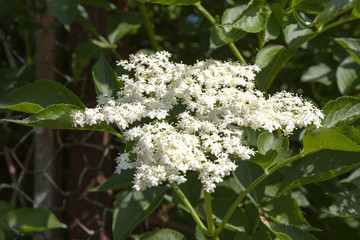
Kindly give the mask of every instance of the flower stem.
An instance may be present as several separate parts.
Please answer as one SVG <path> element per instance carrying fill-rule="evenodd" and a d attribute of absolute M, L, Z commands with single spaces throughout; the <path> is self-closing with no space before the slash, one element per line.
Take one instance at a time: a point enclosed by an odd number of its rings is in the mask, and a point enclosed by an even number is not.
<path fill-rule="evenodd" d="M 171 183 L 171 185 L 172 187 L 183 202 L 187 208 L 190 212 L 190 213 L 197 224 L 205 233 L 208 233 L 208 231 L 204 224 L 203 223 L 193 207 L 189 201 L 186 197 L 185 195 L 181 190 L 175 183 Z"/>
<path fill-rule="evenodd" d="M 214 236 L 215 230 L 216 230 L 215 227 L 213 219 L 212 214 L 211 200 L 210 193 L 204 190 L 205 206 L 206 210 L 206 214 L 208 229 L 208 233 L 212 239 L 220 239 L 216 236 Z"/>
<path fill-rule="evenodd" d="M 160 49 L 159 46 L 155 37 L 155 34 L 153 29 L 152 24 L 148 16 L 146 8 L 144 3 L 140 2 L 138 4 L 139 11 L 143 21 L 145 29 L 147 33 L 151 44 L 153 49 L 157 51 L 161 50 Z"/>
<path fill-rule="evenodd" d="M 213 16 L 202 6 L 200 2 L 198 2 L 193 4 L 210 22 L 210 23 L 214 25 L 216 22 Z M 246 65 L 247 64 L 245 60 L 238 49 L 237 48 L 234 43 L 229 43 L 228 45 L 236 57 L 241 63 Z"/>
<path fill-rule="evenodd" d="M 316 149 L 312 150 L 304 151 L 294 156 L 289 158 L 283 162 L 277 165 L 265 172 L 247 187 L 237 198 L 233 203 L 227 212 L 223 219 L 223 220 L 217 229 L 214 235 L 218 235 L 223 229 L 225 225 L 228 221 L 234 211 L 241 201 L 246 197 L 248 193 L 269 176 L 276 171 L 286 165 L 292 162 L 308 155 L 312 154 L 321 150 L 322 149 Z"/>

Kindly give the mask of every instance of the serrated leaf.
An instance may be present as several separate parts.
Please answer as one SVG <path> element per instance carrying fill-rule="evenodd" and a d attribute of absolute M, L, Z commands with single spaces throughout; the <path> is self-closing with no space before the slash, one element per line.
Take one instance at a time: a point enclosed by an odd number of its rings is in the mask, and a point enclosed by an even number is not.
<path fill-rule="evenodd" d="M 3 120 L 31 127 L 40 127 L 58 129 L 88 130 L 104 131 L 115 134 L 118 134 L 114 129 L 107 124 L 103 123 L 84 127 L 74 127 L 73 122 L 72 115 L 77 111 L 82 110 L 76 106 L 67 104 L 56 104 L 48 107 L 37 113 L 32 115 L 25 119 L 19 120 L 7 119 L 3 119 Z"/>
<path fill-rule="evenodd" d="M 260 216 L 261 221 L 262 221 L 267 228 L 271 231 L 281 240 L 316 240 L 316 238 L 312 235 L 296 227 L 282 224 L 275 223 L 266 219 L 265 217 Z"/>
<path fill-rule="evenodd" d="M 18 209 L 10 210 L 2 214 L 2 219 L 0 219 L 1 225 L 4 224 L 4 220 L 12 227 L 16 229 L 17 231 L 22 232 L 29 232 L 44 231 L 49 229 L 60 228 L 67 228 L 67 226 L 59 221 L 54 214 L 44 209 L 20 208 Z M 5 229 L 11 230 L 6 224 L 7 228 Z"/>
<path fill-rule="evenodd" d="M 356 152 L 348 152 L 340 151 L 329 150 L 325 151 L 321 151 L 305 157 L 289 170 L 284 179 L 276 196 L 278 196 L 287 191 L 298 186 L 307 184 L 311 183 L 324 181 L 335 177 L 348 171 L 352 170 L 360 165 L 360 153 Z"/>
<path fill-rule="evenodd" d="M 117 190 L 128 187 L 132 185 L 132 181 L 134 177 L 134 172 L 133 168 L 128 170 L 122 170 L 120 174 L 116 174 L 112 175 L 103 183 L 99 185 L 88 190 L 90 192 L 95 192 L 111 190 Z"/>
<path fill-rule="evenodd" d="M 215 25 L 214 25 L 211 32 L 210 41 L 210 49 L 216 49 L 227 44 L 237 41 L 245 36 L 247 33 L 241 30 L 237 29 L 232 29 L 228 32 L 222 27 L 217 24 Z"/>
<path fill-rule="evenodd" d="M 120 84 L 118 80 L 117 74 L 111 67 L 105 58 L 103 54 L 101 54 L 99 59 L 93 68 L 93 78 L 97 95 L 106 95 L 110 97 L 116 97 L 117 93 L 120 89 Z"/>
<path fill-rule="evenodd" d="M 133 230 L 136 226 L 153 212 L 160 204 L 166 191 L 169 190 L 167 186 L 159 186 L 148 189 L 144 191 L 130 191 L 126 190 L 121 192 L 117 194 L 116 199 L 114 203 L 113 222 L 112 226 L 114 239 L 121 240 L 127 239 Z"/>
<path fill-rule="evenodd" d="M 186 240 L 186 238 L 180 233 L 172 229 L 168 229 L 164 228 L 165 229 L 161 229 L 155 230 L 151 232 L 145 233 L 139 236 L 134 237 L 134 240 Z"/>
<path fill-rule="evenodd" d="M 352 38 L 335 38 L 334 40 L 339 44 L 348 52 L 350 56 L 352 56 L 359 65 L 360 65 L 360 39 Z"/>
<path fill-rule="evenodd" d="M 315 149 L 327 149 L 345 151 L 349 151 L 360 152 L 360 145 L 353 141 L 349 138 L 339 132 L 335 131 L 335 130 L 323 127 L 323 128 L 316 129 L 316 128 L 306 131 L 303 137 L 303 141 L 304 151 L 307 151 Z"/>
<path fill-rule="evenodd" d="M 36 113 L 51 105 L 56 104 L 71 104 L 76 106 L 80 108 L 85 108 L 85 106 L 77 96 L 63 85 L 51 80 L 39 80 L 24 86 L 15 90 L 8 95 L 0 104 L 0 108 L 7 109 L 29 113 Z"/>
<path fill-rule="evenodd" d="M 360 84 L 360 67 L 356 62 L 353 57 L 349 56 L 341 62 L 341 63 L 338 67 L 336 73 L 337 82 L 339 90 L 342 95 L 349 95 L 354 88 Z"/>
<path fill-rule="evenodd" d="M 258 88 L 262 91 L 266 91 L 271 85 L 276 76 L 280 71 L 285 63 L 295 54 L 295 50 L 288 49 L 283 46 L 279 45 L 269 45 L 258 52 L 256 58 L 255 65 L 259 66 L 261 70 L 257 75 L 255 81 Z"/>
<path fill-rule="evenodd" d="M 304 230 L 308 230 L 310 227 L 309 223 L 306 220 L 301 212 L 300 208 L 294 199 L 290 197 L 286 196 L 281 196 L 283 197 L 275 198 L 268 203 L 262 209 L 270 216 L 272 220 L 282 224 L 288 225 L 292 225 Z"/>
<path fill-rule="evenodd" d="M 250 10 L 238 20 L 232 23 L 231 27 L 243 30 L 243 31 L 251 33 L 256 33 L 261 31 L 266 27 L 267 19 L 267 14 L 266 14 L 264 9 L 260 6 L 255 6 L 257 7 L 254 7 Z"/>
<path fill-rule="evenodd" d="M 78 0 L 47 0 L 47 5 L 51 13 L 57 18 L 65 25 L 69 25 L 75 17 L 77 13 Z"/>
<path fill-rule="evenodd" d="M 323 120 L 323 124 L 329 128 L 342 125 L 347 125 L 358 119 L 360 116 L 360 98 L 352 97 L 341 97 L 334 100 L 330 101 L 326 104 L 322 110 L 326 117 Z"/>
<path fill-rule="evenodd" d="M 352 192 L 347 192 L 341 193 L 341 197 L 340 197 L 330 206 L 326 212 L 327 212 L 333 215 L 343 217 L 355 217 L 360 218 L 360 200 L 359 202 L 360 195 L 360 191 L 350 191 Z"/>
<path fill-rule="evenodd" d="M 199 2 L 199 0 L 137 0 L 140 2 L 156 4 L 167 5 L 193 5 L 195 3 Z"/>
<path fill-rule="evenodd" d="M 237 169 L 233 172 L 233 174 L 238 181 L 242 189 L 242 190 L 246 189 L 249 185 L 264 173 L 263 169 L 261 167 L 254 163 L 247 161 L 237 161 L 237 165 L 238 165 Z M 249 197 L 254 203 L 259 204 L 260 204 L 263 198 L 264 194 L 265 185 L 264 182 L 258 185 L 250 192 Z"/>

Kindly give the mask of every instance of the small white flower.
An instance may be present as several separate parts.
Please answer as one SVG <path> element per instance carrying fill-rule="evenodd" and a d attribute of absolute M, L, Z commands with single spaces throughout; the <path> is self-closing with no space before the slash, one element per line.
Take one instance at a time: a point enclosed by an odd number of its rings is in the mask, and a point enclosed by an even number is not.
<path fill-rule="evenodd" d="M 73 121 L 75 126 L 93 125 L 101 122 L 115 123 L 124 130 L 124 136 L 126 140 L 136 140 L 136 144 L 130 152 L 120 154 L 116 160 L 117 164 L 116 173 L 126 169 L 135 168 L 134 190 L 141 190 L 167 182 L 179 184 L 186 182 L 186 171 L 197 171 L 206 191 L 213 192 L 217 183 L 222 182 L 224 177 L 228 175 L 236 169 L 236 164 L 228 156 L 235 155 L 244 160 L 250 159 L 256 152 L 242 143 L 242 127 L 250 127 L 255 130 L 262 129 L 271 132 L 280 129 L 284 135 L 289 135 L 297 128 L 307 126 L 311 124 L 320 127 L 323 116 L 322 112 L 311 104 L 296 96 L 284 91 L 265 98 L 262 92 L 255 89 L 254 79 L 256 74 L 260 69 L 256 66 L 245 66 L 232 62 L 222 62 L 214 60 L 200 61 L 191 66 L 170 62 L 170 53 L 164 51 L 149 55 L 143 54 L 131 55 L 128 61 L 119 61 L 118 64 L 126 70 L 134 72 L 133 78 L 123 74 L 118 80 L 123 82 L 123 89 L 119 91 L 116 99 L 105 95 L 98 97 L 98 107 L 76 112 L 73 116 Z M 153 122 L 135 127 L 130 126 L 135 122 L 145 118 L 151 118 Z M 174 119 L 175 114 L 177 120 L 171 123 L 166 122 L 167 117 Z M 178 109 L 184 109 L 180 114 Z"/>

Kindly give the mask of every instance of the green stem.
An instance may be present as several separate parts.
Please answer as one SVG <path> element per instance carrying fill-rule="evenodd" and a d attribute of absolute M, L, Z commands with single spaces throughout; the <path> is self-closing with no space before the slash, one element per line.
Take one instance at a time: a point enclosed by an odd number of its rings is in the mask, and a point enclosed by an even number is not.
<path fill-rule="evenodd" d="M 214 236 L 215 228 L 214 222 L 213 220 L 212 213 L 211 200 L 210 193 L 204 190 L 205 205 L 206 211 L 206 216 L 208 228 L 208 232 L 209 236 L 213 238 L 214 240 L 216 239 L 220 239 L 216 236 Z"/>
<path fill-rule="evenodd" d="M 294 156 L 289 158 L 283 162 L 275 166 L 264 173 L 248 186 L 238 197 L 231 206 L 224 217 L 223 220 L 217 229 L 214 235 L 218 235 L 223 229 L 225 225 L 236 208 L 242 200 L 246 197 L 248 193 L 269 176 L 273 173 L 279 169 L 292 162 L 308 155 L 312 154 L 321 150 L 322 149 L 313 149 L 315 150 L 304 151 Z"/>
<path fill-rule="evenodd" d="M 144 3 L 139 2 L 138 5 L 139 11 L 143 21 L 145 29 L 147 33 L 151 44 L 153 49 L 157 51 L 161 50 L 160 49 L 159 46 L 155 37 L 155 34 L 153 29 L 152 24 L 148 16 L 147 11 L 145 7 Z"/>
<path fill-rule="evenodd" d="M 208 231 L 207 229 L 196 212 L 194 208 L 193 208 L 191 204 L 184 194 L 180 189 L 175 183 L 171 183 L 171 185 L 172 187 L 183 202 L 187 208 L 190 212 L 190 213 L 197 224 L 205 233 L 208 233 Z"/>
<path fill-rule="evenodd" d="M 200 2 L 198 2 L 193 4 L 209 21 L 210 23 L 214 25 L 216 22 L 213 16 L 202 6 Z M 228 46 L 229 46 L 231 50 L 239 61 L 243 64 L 247 64 L 245 60 L 238 49 L 237 48 L 234 43 L 229 43 Z"/>

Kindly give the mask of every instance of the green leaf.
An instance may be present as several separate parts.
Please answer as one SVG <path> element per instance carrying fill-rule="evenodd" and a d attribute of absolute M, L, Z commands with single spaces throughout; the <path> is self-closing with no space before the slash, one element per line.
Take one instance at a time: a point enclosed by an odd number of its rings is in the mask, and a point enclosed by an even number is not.
<path fill-rule="evenodd" d="M 358 0 L 356 0 L 355 3 L 355 5 L 352 12 L 352 15 L 358 18 L 360 18 L 360 1 Z"/>
<path fill-rule="evenodd" d="M 126 12 L 122 12 L 115 14 L 110 15 L 107 20 L 107 26 L 108 38 L 110 42 L 111 43 L 115 43 L 120 40 L 123 36 L 140 28 L 141 24 L 141 18 L 140 16 L 137 12 L 133 11 L 130 11 Z"/>
<path fill-rule="evenodd" d="M 3 213 L 9 210 L 11 210 L 15 208 L 6 201 L 2 200 L 0 200 L 0 213 Z"/>
<path fill-rule="evenodd" d="M 79 78 L 82 73 L 83 69 L 88 65 L 91 58 L 93 58 L 97 57 L 102 50 L 102 48 L 98 45 L 93 42 L 94 41 L 88 40 L 90 41 L 83 42 L 77 45 L 77 46 L 72 56 L 72 68 L 75 81 Z"/>
<path fill-rule="evenodd" d="M 100 8 L 102 8 L 108 11 L 112 10 L 116 10 L 116 6 L 112 3 L 107 0 L 80 0 L 81 5 L 82 4 L 85 4 L 93 6 Z"/>
<path fill-rule="evenodd" d="M 120 174 L 116 174 L 112 175 L 103 183 L 99 185 L 88 190 L 90 192 L 95 192 L 111 190 L 116 190 L 128 187 L 132 185 L 132 181 L 134 176 L 134 171 L 135 170 L 132 169 L 128 170 L 122 170 Z"/>
<path fill-rule="evenodd" d="M 300 208 L 295 200 L 290 197 L 286 196 L 281 196 L 283 197 L 275 198 L 268 203 L 262 209 L 269 215 L 272 220 L 282 224 L 288 225 L 292 225 L 304 230 L 310 229 L 310 225 L 306 220 L 301 212 Z"/>
<path fill-rule="evenodd" d="M 339 44 L 354 58 L 356 62 L 360 65 L 360 39 L 350 38 L 335 38 L 334 40 Z"/>
<path fill-rule="evenodd" d="M 280 71 L 285 63 L 295 54 L 295 50 L 290 50 L 280 45 L 269 45 L 258 52 L 257 57 L 256 55 L 255 65 L 259 66 L 261 70 L 259 74 L 257 74 L 255 81 L 258 88 L 262 91 L 266 91 L 271 85 L 276 76 Z"/>
<path fill-rule="evenodd" d="M 199 2 L 199 0 L 137 0 L 140 2 L 156 4 L 169 5 L 193 5 L 195 3 Z"/>
<path fill-rule="evenodd" d="M 287 43 L 288 47 L 292 49 L 296 49 L 302 45 L 305 42 L 309 40 L 313 37 L 314 33 L 315 32 L 308 28 L 301 28 L 299 25 L 295 24 L 291 24 L 287 26 L 284 31 L 285 42 Z"/>
<path fill-rule="evenodd" d="M 294 15 L 299 25 L 303 28 L 307 28 L 311 26 L 312 25 L 312 21 L 304 12 L 300 11 L 294 10 Z"/>
<path fill-rule="evenodd" d="M 360 152 L 360 145 L 359 145 L 346 136 L 332 129 L 323 127 L 318 129 L 316 128 L 306 131 L 303 137 L 303 141 L 304 151 L 307 151 L 315 149 L 327 149 L 345 151 L 349 151 Z"/>
<path fill-rule="evenodd" d="M 101 54 L 99 59 L 93 68 L 93 78 L 97 95 L 106 95 L 110 97 L 116 97 L 117 93 L 120 89 L 120 84 L 118 80 L 117 73 L 114 71 L 106 60 L 103 54 Z"/>
<path fill-rule="evenodd" d="M 334 130 L 335 130 L 348 138 L 354 142 L 354 143 L 359 144 L 360 144 L 360 131 L 356 128 L 354 126 L 350 125 L 351 126 L 340 126 L 335 128 Z"/>
<path fill-rule="evenodd" d="M 296 227 L 282 224 L 275 223 L 266 219 L 266 218 L 261 216 L 260 218 L 261 220 L 268 229 L 272 232 L 281 240 L 316 240 L 316 238 L 312 235 Z"/>
<path fill-rule="evenodd" d="M 319 82 L 323 84 L 328 86 L 332 84 L 330 78 L 334 72 L 330 67 L 323 63 L 320 63 L 320 64 L 309 67 L 301 77 L 301 81 L 304 82 Z"/>
<path fill-rule="evenodd" d="M 251 157 L 250 161 L 257 164 L 263 168 L 263 170 L 265 170 L 269 168 L 269 167 L 274 161 L 278 155 L 278 152 L 274 150 L 270 150 L 263 154 L 259 152 L 256 153 L 255 156 Z"/>
<path fill-rule="evenodd" d="M 346 192 L 340 193 L 341 197 L 336 200 L 329 208 L 327 212 L 333 215 L 343 217 L 355 217 L 360 218 L 360 200 L 359 202 L 360 195 L 360 191 L 352 191 L 350 192 Z"/>
<path fill-rule="evenodd" d="M 145 233 L 139 236 L 134 237 L 134 240 L 186 240 L 186 238 L 180 233 L 172 229 L 168 229 L 164 228 L 163 229 L 153 230 L 155 231 Z"/>
<path fill-rule="evenodd" d="M 360 98 L 352 97 L 341 97 L 334 100 L 330 101 L 325 105 L 323 109 L 323 113 L 325 114 L 325 118 L 323 120 L 323 124 L 329 128 L 342 125 L 348 125 L 357 120 L 360 116 Z"/>
<path fill-rule="evenodd" d="M 269 41 L 272 40 L 276 39 L 280 35 L 281 29 L 281 27 L 277 21 L 274 16 L 274 14 L 271 14 L 267 22 L 267 24 L 264 33 L 264 44 Z"/>
<path fill-rule="evenodd" d="M 225 19 L 227 20 L 222 22 L 223 26 L 227 27 L 228 28 L 234 28 L 242 30 L 246 32 L 252 33 L 256 33 L 261 31 L 266 27 L 267 21 L 267 17 L 266 11 L 261 5 L 253 7 L 247 8 L 243 8 L 244 11 L 238 12 L 236 16 L 233 16 L 233 14 L 228 13 L 227 17 Z M 240 18 L 233 22 L 228 22 L 230 19 L 229 15 L 232 18 L 237 18 L 237 16 L 240 16 Z M 234 11 L 239 8 L 236 7 L 231 10 Z"/>
<path fill-rule="evenodd" d="M 57 18 L 65 25 L 69 25 L 75 17 L 77 13 L 78 0 L 47 0 L 47 5 L 51 13 Z"/>
<path fill-rule="evenodd" d="M 283 180 L 277 195 L 278 196 L 287 191 L 298 186 L 307 184 L 311 183 L 324 181 L 335 177 L 348 171 L 352 170 L 360 165 L 360 153 L 356 152 L 348 152 L 340 151 L 328 150 L 326 151 L 321 151 L 305 157 L 294 166 L 288 172 Z"/>
<path fill-rule="evenodd" d="M 22 208 L 11 210 L 6 212 L 2 214 L 2 219 L 0 219 L 0 224 L 4 223 L 3 219 L 5 219 L 8 224 L 20 232 L 29 232 L 42 231 L 50 229 L 59 228 L 67 228 L 67 226 L 59 221 L 54 214 L 46 210 L 42 209 Z M 8 231 L 10 229 L 7 227 Z"/>
<path fill-rule="evenodd" d="M 3 119 L 3 120 L 31 127 L 41 127 L 57 129 L 62 129 L 85 130 L 89 130 L 104 131 L 115 134 L 119 134 L 114 129 L 107 124 L 103 123 L 84 127 L 85 128 L 76 127 L 73 125 L 73 121 L 72 116 L 75 112 L 81 110 L 81 109 L 76 106 L 67 104 L 56 104 L 50 106 L 39 112 L 25 119 L 19 120 L 7 119 Z"/>
<path fill-rule="evenodd" d="M 240 232 L 245 232 L 250 231 L 251 226 L 250 223 L 248 216 L 246 214 L 245 210 L 239 207 L 237 207 L 234 211 L 229 220 L 225 226 L 225 228 L 233 231 Z M 213 214 L 217 223 L 221 223 L 227 211 L 233 202 L 236 197 L 236 195 L 232 196 L 223 195 L 223 196 L 216 195 L 211 202 L 213 213 Z M 217 187 L 215 192 L 218 190 Z"/>
<path fill-rule="evenodd" d="M 18 111 L 29 113 L 36 113 L 51 105 L 64 103 L 65 104 L 71 104 L 76 106 L 80 108 L 85 108 L 84 104 L 81 101 L 77 96 L 63 85 L 51 80 L 38 80 L 14 91 L 7 96 L 4 101 L 0 103 L 0 108 L 8 109 Z"/>
<path fill-rule="evenodd" d="M 238 181 L 242 189 L 244 190 L 253 182 L 260 176 L 264 173 L 263 169 L 259 166 L 258 165 L 248 161 L 237 161 L 237 165 L 238 165 L 237 169 L 233 172 L 233 174 Z M 263 182 L 258 185 L 250 192 L 249 197 L 254 203 L 260 204 L 264 196 L 265 183 Z"/>
<path fill-rule="evenodd" d="M 353 172 L 346 178 L 340 181 L 343 183 L 351 183 L 356 185 L 360 185 L 360 168 L 357 169 Z"/>
<path fill-rule="evenodd" d="M 356 62 L 353 57 L 349 56 L 341 62 L 341 63 L 338 67 L 336 73 L 337 82 L 339 90 L 342 95 L 349 95 L 354 88 L 358 85 L 360 84 L 360 67 Z"/>
<path fill-rule="evenodd" d="M 355 0 L 331 0 L 324 3 L 325 8 L 322 12 L 317 15 L 313 22 L 313 23 L 318 29 L 322 26 L 331 21 L 341 14 L 351 9 L 354 5 Z"/>
<path fill-rule="evenodd" d="M 289 142 L 288 138 L 281 136 L 276 135 L 272 133 L 266 132 L 262 132 L 259 136 L 257 140 L 258 152 L 255 156 L 250 159 L 250 161 L 254 162 L 260 165 L 264 170 L 269 168 L 274 165 L 286 159 L 291 155 L 291 151 L 289 151 Z"/>
<path fill-rule="evenodd" d="M 241 30 L 237 29 L 231 29 L 228 33 L 225 28 L 217 24 L 215 25 L 214 25 L 211 32 L 210 41 L 210 49 L 216 49 L 227 44 L 234 42 L 244 37 L 247 33 Z"/>
<path fill-rule="evenodd" d="M 117 194 L 116 199 L 114 203 L 113 222 L 112 226 L 114 239 L 120 240 L 127 239 L 135 227 L 153 212 L 160 204 L 166 191 L 168 190 L 168 186 L 159 186 L 148 189 L 144 191 L 130 191 L 126 190 L 121 192 Z"/>

